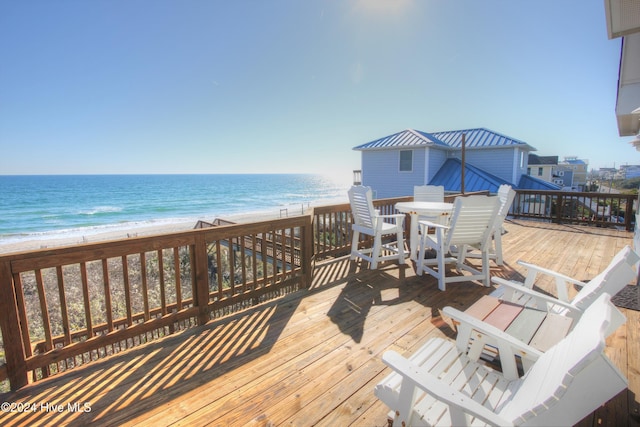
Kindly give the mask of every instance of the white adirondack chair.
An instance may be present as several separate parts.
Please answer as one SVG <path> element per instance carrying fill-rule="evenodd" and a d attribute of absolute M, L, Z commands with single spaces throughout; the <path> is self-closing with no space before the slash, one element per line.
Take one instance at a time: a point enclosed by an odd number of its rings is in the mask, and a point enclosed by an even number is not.
<path fill-rule="evenodd" d="M 636 265 L 640 259 L 639 255 L 628 245 L 618 252 L 607 267 L 593 279 L 586 283 L 557 272 L 532 264 L 520 261 L 517 263 L 527 268 L 528 272 L 524 283 L 510 281 L 493 276 L 492 281 L 500 286 L 494 293 L 504 301 L 568 316 L 577 319 L 603 292 L 613 296 L 623 289 L 626 285 L 635 281 L 637 276 L 637 269 Z M 538 274 L 548 275 L 555 279 L 556 289 L 556 297 L 544 294 L 533 289 Z M 580 291 L 572 298 L 569 298 L 568 287 L 574 285 L 581 287 Z"/>
<path fill-rule="evenodd" d="M 448 426 L 487 425 L 500 426 L 572 426 L 627 387 L 627 379 L 605 355 L 605 332 L 609 327 L 613 313 L 619 311 L 611 304 L 609 295 L 604 294 L 587 309 L 571 333 L 544 354 L 539 354 L 530 369 L 520 378 L 499 372 L 481 363 L 472 351 L 467 352 L 468 337 L 462 336 L 456 343 L 440 338 L 431 339 L 417 352 L 407 359 L 392 351 L 384 352 L 383 361 L 394 371 L 375 387 L 374 394 L 390 408 L 389 416 L 397 426 L 439 425 Z M 511 348 L 530 352 L 522 343 L 509 343 L 509 336 L 495 337 L 502 352 Z M 480 324 L 466 328 L 488 334 Z"/>
<path fill-rule="evenodd" d="M 499 201 L 497 197 L 480 196 L 456 197 L 450 221 L 448 226 L 428 221 L 419 221 L 421 235 L 420 248 L 417 263 L 417 274 L 421 275 L 425 271 L 437 278 L 439 289 L 444 291 L 447 283 L 474 280 L 481 280 L 485 286 L 489 286 L 490 276 L 488 253 L 493 226 L 499 206 Z M 475 248 L 481 252 L 482 260 L 482 268 L 481 272 L 464 262 L 469 248 Z M 465 271 L 471 274 L 447 277 L 445 264 L 455 263 L 459 272 Z M 436 251 L 436 259 L 425 259 L 426 249 L 432 249 Z M 436 229 L 434 234 L 428 234 L 429 227 Z M 451 255 L 454 246 L 457 256 Z"/>
<path fill-rule="evenodd" d="M 359 257 L 370 262 L 370 269 L 376 269 L 379 262 L 392 259 L 397 259 L 399 264 L 404 264 L 405 257 L 403 231 L 404 214 L 381 215 L 374 209 L 372 199 L 372 192 L 369 187 L 359 186 L 352 186 L 348 193 L 354 221 L 352 225 L 353 235 L 352 239 L 351 260 Z M 359 249 L 360 234 L 372 236 L 374 241 L 371 248 Z M 395 235 L 397 240 L 383 245 L 382 238 L 387 235 Z M 391 252 L 388 254 L 382 251 Z M 390 220 L 394 222 L 385 221 Z"/>

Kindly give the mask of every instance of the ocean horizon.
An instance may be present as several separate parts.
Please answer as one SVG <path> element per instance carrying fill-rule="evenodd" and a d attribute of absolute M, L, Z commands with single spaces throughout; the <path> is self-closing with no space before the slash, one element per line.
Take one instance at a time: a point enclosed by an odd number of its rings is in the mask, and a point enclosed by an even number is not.
<path fill-rule="evenodd" d="M 315 174 L 142 174 L 138 175 L 0 175 L 0 244 L 15 243 L 37 239 L 42 240 L 96 235 L 105 232 L 133 230 L 147 226 L 205 221 L 242 215 L 299 215 L 306 207 L 348 202 L 347 191 L 351 184 L 349 178 Z"/>

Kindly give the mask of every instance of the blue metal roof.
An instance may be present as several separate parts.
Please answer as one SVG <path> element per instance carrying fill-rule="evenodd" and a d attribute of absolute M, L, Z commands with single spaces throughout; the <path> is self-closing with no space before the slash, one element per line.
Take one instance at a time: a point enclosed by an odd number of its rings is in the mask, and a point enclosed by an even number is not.
<path fill-rule="evenodd" d="M 526 146 L 532 150 L 536 150 L 524 142 L 498 133 L 484 128 L 471 129 L 439 132 L 434 133 L 432 135 L 451 147 L 461 149 L 462 145 L 462 135 L 465 134 L 465 148 L 471 148 L 494 147 L 510 147 L 516 145 Z"/>
<path fill-rule="evenodd" d="M 465 169 L 465 192 L 485 191 L 487 190 L 492 193 L 496 193 L 501 184 L 510 184 L 509 182 L 467 163 Z M 429 183 L 429 185 L 443 185 L 446 192 L 461 192 L 461 179 L 462 163 L 460 159 L 454 158 L 450 158 L 441 167 Z"/>
<path fill-rule="evenodd" d="M 410 148 L 431 146 L 436 145 L 445 148 L 449 148 L 446 144 L 439 140 L 429 133 L 409 129 L 366 143 L 354 148 L 354 150 L 392 149 L 399 148 Z"/>
<path fill-rule="evenodd" d="M 488 191 L 492 193 L 496 193 L 502 184 L 513 185 L 508 182 L 468 163 L 467 162 L 465 170 L 465 192 Z M 431 185 L 443 185 L 446 192 L 461 192 L 461 169 L 462 163 L 460 159 L 456 158 L 451 158 L 446 161 L 429 183 Z M 537 190 L 561 190 L 560 186 L 528 175 L 522 175 L 516 189 Z"/>
<path fill-rule="evenodd" d="M 518 184 L 518 189 L 533 190 L 559 190 L 562 188 L 557 185 L 534 177 L 527 175 L 522 175 Z"/>
<path fill-rule="evenodd" d="M 502 147 L 510 147 L 516 145 L 525 146 L 532 151 L 536 149 L 524 142 L 492 131 L 484 128 L 471 129 L 430 133 L 409 129 L 354 147 L 354 150 L 392 149 L 401 148 L 410 148 L 432 146 L 436 146 L 449 149 L 461 149 L 462 134 L 465 134 L 465 148 Z"/>

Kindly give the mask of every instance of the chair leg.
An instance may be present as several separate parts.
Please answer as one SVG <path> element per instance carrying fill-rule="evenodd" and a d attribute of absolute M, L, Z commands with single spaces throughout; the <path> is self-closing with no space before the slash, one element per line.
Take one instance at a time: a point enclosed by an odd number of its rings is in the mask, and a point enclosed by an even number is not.
<path fill-rule="evenodd" d="M 482 252 L 482 270 L 484 278 L 483 279 L 483 283 L 485 287 L 489 287 L 490 285 L 490 273 L 489 254 L 488 250 Z"/>
<path fill-rule="evenodd" d="M 381 255 L 382 243 L 382 239 L 381 234 L 377 233 L 374 239 L 374 242 L 371 254 L 371 258 L 370 269 L 376 269 Z"/>
<path fill-rule="evenodd" d="M 405 262 L 404 243 L 403 234 L 403 230 L 399 230 L 397 233 L 397 241 L 398 259 L 398 263 L 400 264 L 404 264 Z"/>
<path fill-rule="evenodd" d="M 359 231 L 353 231 L 352 244 L 351 250 L 350 259 L 353 260 L 358 256 L 358 252 L 359 238 L 360 234 Z"/>
<path fill-rule="evenodd" d="M 419 277 L 423 274 L 424 268 L 425 250 L 424 233 L 422 233 L 420 238 L 419 248 L 418 251 L 416 263 L 417 265 L 417 269 L 416 273 Z"/>
<path fill-rule="evenodd" d="M 495 247 L 496 261 L 497 265 L 501 266 L 504 265 L 503 257 L 502 253 L 501 232 L 501 230 L 497 230 L 494 236 L 494 243 Z"/>
<path fill-rule="evenodd" d="M 446 254 L 442 242 L 442 236 L 437 236 L 439 237 L 438 242 L 438 251 L 437 255 L 438 271 L 438 286 L 441 291 L 446 291 L 446 265 L 445 260 Z"/>

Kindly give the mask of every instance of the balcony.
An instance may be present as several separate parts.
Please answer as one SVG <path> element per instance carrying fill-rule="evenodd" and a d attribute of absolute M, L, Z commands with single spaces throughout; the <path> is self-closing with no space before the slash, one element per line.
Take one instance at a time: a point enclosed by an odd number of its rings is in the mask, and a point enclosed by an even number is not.
<path fill-rule="evenodd" d="M 386 264 L 374 272 L 344 256 L 350 238 L 348 205 L 318 208 L 310 215 L 259 223 L 206 228 L 184 233 L 0 256 L 0 303 L 6 363 L 0 372 L 0 379 L 9 379 L 14 390 L 1 395 L 9 410 L 0 412 L 0 425 L 315 425 L 386 425 L 387 408 L 373 396 L 373 386 L 389 373 L 380 356 L 389 348 L 408 355 L 432 336 L 456 336 L 450 320 L 441 316 L 442 308 L 449 305 L 463 310 L 492 290 L 473 283 L 454 284 L 441 293 L 433 277 L 416 277 L 413 265 Z M 622 247 L 632 243 L 633 233 L 610 228 L 510 219 L 505 226 L 508 232 L 503 238 L 506 266 L 492 268 L 492 275 L 517 279 L 524 273 L 515 262 L 521 258 L 587 281 L 598 273 Z M 638 425 L 640 413 L 640 311 L 622 308 L 628 322 L 608 339 L 607 354 L 629 380 L 628 389 L 582 421 L 580 425 Z M 79 305 L 71 304 L 73 274 L 79 278 Z M 25 296 L 37 295 L 38 307 L 27 310 Z M 376 202 L 383 211 L 401 199 Z M 124 300 L 116 300 L 114 289 L 123 288 Z M 541 281 L 540 289 L 551 290 L 552 283 Z M 95 268 L 103 273 L 94 278 Z"/>

